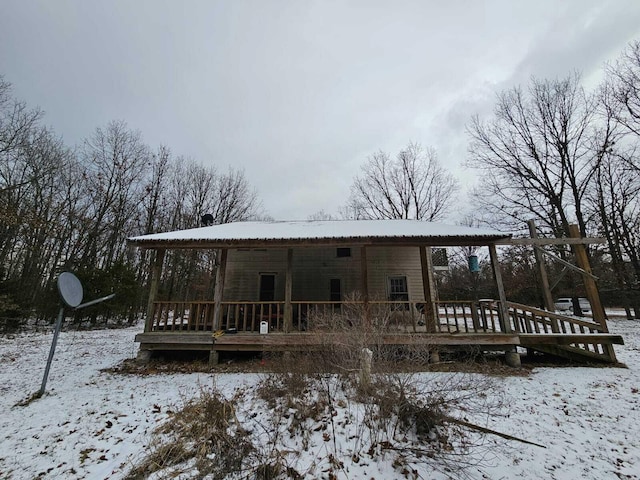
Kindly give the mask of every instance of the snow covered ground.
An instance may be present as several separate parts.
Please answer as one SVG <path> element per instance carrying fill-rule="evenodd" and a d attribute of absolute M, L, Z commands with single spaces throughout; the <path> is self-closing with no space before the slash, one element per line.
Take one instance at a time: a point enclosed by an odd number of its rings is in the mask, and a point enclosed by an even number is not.
<path fill-rule="evenodd" d="M 119 478 L 142 457 L 153 429 L 166 418 L 169 411 L 214 382 L 214 375 L 207 373 L 136 375 L 114 374 L 100 371 L 136 355 L 137 347 L 133 340 L 140 326 L 127 329 L 61 333 L 45 396 L 24 406 L 14 406 L 39 389 L 52 335 L 39 333 L 0 337 L 0 396 L 3 408 L 0 412 L 0 478 L 20 479 L 45 478 Z M 509 441 L 509 449 L 496 449 L 498 456 L 488 459 L 488 464 L 469 472 L 474 478 L 577 479 L 640 478 L 640 321 L 614 320 L 610 322 L 610 331 L 623 335 L 626 346 L 616 346 L 617 357 L 630 368 L 538 367 L 527 376 L 501 377 L 510 407 L 508 416 L 494 419 L 489 426 L 496 430 L 545 445 L 547 449 Z M 231 391 L 238 385 L 255 383 L 259 375 L 243 373 L 216 373 L 216 387 Z M 344 478 L 360 479 L 356 469 Z M 504 445 L 504 441 L 490 438 L 490 442 Z"/>

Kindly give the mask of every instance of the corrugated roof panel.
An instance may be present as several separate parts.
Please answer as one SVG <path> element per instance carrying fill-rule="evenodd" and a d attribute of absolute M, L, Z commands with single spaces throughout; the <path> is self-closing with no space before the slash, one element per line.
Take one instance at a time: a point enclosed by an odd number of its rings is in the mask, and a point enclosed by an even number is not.
<path fill-rule="evenodd" d="M 262 222 L 239 222 L 133 237 L 129 238 L 129 242 L 142 245 L 169 243 L 217 243 L 226 242 L 241 243 L 245 241 L 287 241 L 356 239 L 394 239 L 429 238 L 434 239 L 461 238 L 478 238 L 494 240 L 510 237 L 510 234 L 488 229 L 481 229 L 457 225 L 451 225 L 413 220 L 334 220 L 330 221 L 284 221 Z"/>

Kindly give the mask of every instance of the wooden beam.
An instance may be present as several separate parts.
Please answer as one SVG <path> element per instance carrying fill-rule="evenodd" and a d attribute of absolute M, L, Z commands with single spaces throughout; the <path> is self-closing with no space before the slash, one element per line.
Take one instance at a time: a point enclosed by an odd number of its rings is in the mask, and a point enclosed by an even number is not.
<path fill-rule="evenodd" d="M 535 251 L 539 252 L 545 255 L 562 264 L 566 267 L 583 275 L 590 276 L 594 280 L 599 279 L 591 273 L 586 271 L 583 269 L 574 265 L 555 255 L 548 252 L 537 245 L 534 246 Z"/>
<path fill-rule="evenodd" d="M 528 348 L 549 354 L 561 357 L 577 362 L 590 362 L 595 361 L 605 363 L 614 363 L 617 361 L 611 359 L 606 355 L 601 354 L 570 346 L 571 345 L 533 345 L 526 347 Z"/>
<path fill-rule="evenodd" d="M 433 270 L 432 250 L 430 246 L 422 246 L 424 247 L 419 247 L 420 253 L 423 289 L 425 305 L 424 314 L 428 332 L 436 332 L 436 310 L 435 303 L 436 299 L 435 294 L 435 284 Z"/>
<path fill-rule="evenodd" d="M 607 334 L 566 334 L 560 333 L 558 334 L 519 334 L 520 344 L 523 346 L 546 345 L 559 345 L 582 344 L 599 344 L 606 345 L 615 344 L 624 345 L 623 337 L 619 335 Z"/>
<path fill-rule="evenodd" d="M 196 332 L 187 332 L 165 331 L 159 332 L 147 332 L 135 335 L 135 342 L 161 344 L 165 343 L 182 344 L 212 344 L 213 340 L 212 331 Z"/>
<path fill-rule="evenodd" d="M 555 311 L 555 307 L 550 287 L 544 258 L 540 251 L 540 248 L 534 248 L 534 253 L 540 278 L 540 284 L 542 291 L 543 300 L 546 310 L 551 311 Z M 535 220 L 532 219 L 527 222 L 531 238 L 536 239 L 538 238 L 535 224 Z M 556 333 L 560 331 L 557 322 L 552 319 L 551 325 L 552 331 Z"/>
<path fill-rule="evenodd" d="M 270 333 L 266 335 L 252 334 L 243 334 L 225 335 L 215 338 L 213 348 L 217 350 L 262 350 L 279 349 L 284 350 L 289 349 L 293 350 L 297 347 L 336 345 L 350 345 L 344 340 L 348 333 L 310 332 L 308 333 Z M 512 346 L 520 343 L 519 339 L 517 334 L 488 333 L 474 334 L 459 333 L 453 334 L 443 333 L 431 334 L 399 333 L 397 334 L 383 334 L 370 341 L 390 345 L 473 345 Z M 172 336 L 169 332 L 166 336 Z"/>
<path fill-rule="evenodd" d="M 499 301 L 499 312 L 501 327 L 504 332 L 510 333 L 513 331 L 510 320 L 504 288 L 499 262 L 495 245 L 491 244 L 489 248 L 491 263 L 498 293 Z"/>
<path fill-rule="evenodd" d="M 523 245 L 527 246 L 536 245 L 573 245 L 580 244 L 584 245 L 591 244 L 605 244 L 607 239 L 601 238 L 526 238 L 510 238 L 508 239 L 502 239 L 495 242 L 496 245 Z"/>
<path fill-rule="evenodd" d="M 293 249 L 289 248 L 287 251 L 287 260 L 285 284 L 285 294 L 284 317 L 284 331 L 287 333 L 291 331 L 292 327 L 292 303 L 291 305 L 292 297 L 292 276 L 293 266 L 292 268 L 293 260 Z"/>
<path fill-rule="evenodd" d="M 587 297 L 591 305 L 592 315 L 593 320 L 600 325 L 602 332 L 607 333 L 608 328 L 603 307 L 601 303 L 600 297 L 597 285 L 595 281 L 595 277 L 591 274 L 591 268 L 586 249 L 584 245 L 578 244 L 572 246 L 578 266 L 585 271 L 585 275 L 583 281 L 585 288 Z M 571 237 L 580 238 L 580 231 L 578 225 L 572 224 L 568 226 Z M 611 360 L 615 362 L 616 358 L 612 345 L 605 345 L 604 347 Z"/>
<path fill-rule="evenodd" d="M 215 303 L 214 308 L 213 327 L 215 330 L 220 329 L 222 322 L 222 305 L 227 262 L 228 250 L 222 248 L 219 252 L 219 261 L 216 276 L 216 282 L 214 290 L 214 301 Z"/>
<path fill-rule="evenodd" d="M 597 277 L 593 276 L 591 272 L 591 268 L 585 246 L 583 245 L 574 245 L 573 248 L 576 261 L 579 267 L 583 270 L 585 290 L 592 309 L 592 316 L 595 322 L 599 324 L 603 332 L 608 332 L 604 311 L 600 299 L 599 293 L 595 281 Z M 580 232 L 577 225 L 573 224 L 569 226 L 569 231 L 572 236 L 580 237 Z"/>
<path fill-rule="evenodd" d="M 165 255 L 165 249 L 159 249 L 155 251 L 155 258 L 151 267 L 151 274 L 149 292 L 149 296 L 147 306 L 144 331 L 148 332 L 152 330 L 153 317 L 154 313 L 154 303 L 156 299 L 161 275 L 162 271 L 162 267 Z"/>
<path fill-rule="evenodd" d="M 552 292 L 564 277 L 569 270 L 569 268 L 565 266 L 564 265 L 563 269 L 558 275 L 556 279 L 552 285 L 551 284 L 550 288 Z"/>

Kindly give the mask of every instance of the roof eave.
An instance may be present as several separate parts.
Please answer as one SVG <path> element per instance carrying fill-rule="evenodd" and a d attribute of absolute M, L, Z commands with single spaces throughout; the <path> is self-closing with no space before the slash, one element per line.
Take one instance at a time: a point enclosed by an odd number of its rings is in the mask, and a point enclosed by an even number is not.
<path fill-rule="evenodd" d="M 127 244 L 144 249 L 208 249 L 231 248 L 270 248 L 338 246 L 340 245 L 357 246 L 467 246 L 488 245 L 510 238 L 510 235 L 480 235 L 476 236 L 444 236 L 376 237 L 307 238 L 303 239 L 172 239 L 168 240 L 158 239 L 128 239 Z"/>

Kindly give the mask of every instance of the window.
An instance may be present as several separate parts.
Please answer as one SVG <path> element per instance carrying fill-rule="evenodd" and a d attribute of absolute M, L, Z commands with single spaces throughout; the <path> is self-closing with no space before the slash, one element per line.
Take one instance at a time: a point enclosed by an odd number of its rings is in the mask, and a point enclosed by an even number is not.
<path fill-rule="evenodd" d="M 406 276 L 392 276 L 388 278 L 388 283 L 389 301 L 408 301 L 409 299 Z"/>
<path fill-rule="evenodd" d="M 339 247 L 341 248 L 337 248 L 337 256 L 338 258 L 351 257 L 351 248 L 349 247 Z"/>

